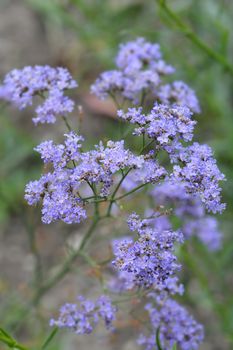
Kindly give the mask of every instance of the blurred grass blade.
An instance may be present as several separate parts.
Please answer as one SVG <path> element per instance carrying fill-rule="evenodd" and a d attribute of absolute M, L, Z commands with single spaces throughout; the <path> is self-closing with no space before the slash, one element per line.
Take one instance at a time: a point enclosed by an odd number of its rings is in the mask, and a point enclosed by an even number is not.
<path fill-rule="evenodd" d="M 27 348 L 22 345 L 18 343 L 17 342 L 11 335 L 7 333 L 4 329 L 0 328 L 0 341 L 6 345 L 10 348 L 13 349 L 24 350 L 28 350 Z"/>
<path fill-rule="evenodd" d="M 156 344 L 158 348 L 158 350 L 163 350 L 163 349 L 160 342 L 160 328 L 159 326 L 156 332 Z"/>
<path fill-rule="evenodd" d="M 42 346 L 41 350 L 45 350 L 47 347 L 51 342 L 57 333 L 58 331 L 58 327 L 55 327 L 49 335 L 48 338 L 47 338 Z"/>

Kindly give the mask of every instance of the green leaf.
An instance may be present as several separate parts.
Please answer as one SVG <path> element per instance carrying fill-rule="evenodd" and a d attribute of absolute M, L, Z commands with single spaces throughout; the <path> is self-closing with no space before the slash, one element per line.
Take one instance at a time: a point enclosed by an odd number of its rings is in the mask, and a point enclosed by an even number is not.
<path fill-rule="evenodd" d="M 58 330 L 58 329 L 56 326 L 49 335 L 42 346 L 41 349 L 42 350 L 46 349 L 49 344 L 55 336 L 57 334 Z"/>

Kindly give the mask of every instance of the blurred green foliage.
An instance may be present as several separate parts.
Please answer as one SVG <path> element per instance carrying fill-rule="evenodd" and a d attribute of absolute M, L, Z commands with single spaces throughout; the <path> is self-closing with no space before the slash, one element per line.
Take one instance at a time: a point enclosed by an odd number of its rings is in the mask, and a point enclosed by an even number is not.
<path fill-rule="evenodd" d="M 197 281 L 199 288 L 190 291 L 188 298 L 190 304 L 199 302 L 199 309 L 204 308 L 216 321 L 217 332 L 225 341 L 224 349 L 231 349 L 233 342 L 233 288 L 232 277 L 233 249 L 232 229 L 233 191 L 233 119 L 232 106 L 233 102 L 232 85 L 233 75 L 226 71 L 223 66 L 195 44 L 167 14 L 159 5 L 160 1 L 149 0 L 25 0 L 22 2 L 39 16 L 47 31 L 51 29 L 71 33 L 82 49 L 79 57 L 72 57 L 73 66 L 77 61 L 76 74 L 81 87 L 83 82 L 85 89 L 94 80 L 100 72 L 113 67 L 113 59 L 119 43 L 141 36 L 160 44 L 166 60 L 177 68 L 175 79 L 183 80 L 196 90 L 202 107 L 202 114 L 198 117 L 197 138 L 201 142 L 207 142 L 213 147 L 221 169 L 226 175 L 227 181 L 224 185 L 224 199 L 227 204 L 227 210 L 220 218 L 225 237 L 223 249 L 215 254 L 210 254 L 197 242 L 193 241 L 192 245 L 181 250 L 180 257 L 187 267 L 185 284 L 188 286 L 191 280 Z M 32 136 L 28 136 L 22 127 L 10 121 L 9 112 L 6 108 L 1 110 L 1 127 L 0 156 L 2 165 L 0 175 L 0 219 L 5 221 L 13 215 L 19 215 L 23 207 L 23 189 L 29 179 L 36 178 L 39 167 L 34 157 L 32 149 L 34 144 Z M 200 39 L 210 48 L 223 56 L 231 65 L 233 54 L 233 33 L 232 28 L 233 2 L 225 0 L 168 0 L 167 3 L 181 21 L 187 24 Z M 212 323 L 206 325 L 208 338 L 213 337 Z"/>

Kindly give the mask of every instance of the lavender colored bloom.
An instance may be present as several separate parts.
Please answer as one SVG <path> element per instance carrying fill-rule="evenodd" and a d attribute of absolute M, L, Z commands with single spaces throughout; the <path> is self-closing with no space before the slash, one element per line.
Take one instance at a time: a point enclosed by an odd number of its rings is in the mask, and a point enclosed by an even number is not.
<path fill-rule="evenodd" d="M 193 113 L 200 113 L 200 108 L 199 103 L 194 91 L 186 84 L 184 82 L 180 81 L 174 81 L 173 83 L 164 85 L 160 87 L 157 93 L 160 102 L 163 104 L 179 105 L 188 107 Z"/>
<path fill-rule="evenodd" d="M 216 219 L 206 215 L 204 207 L 199 195 L 195 194 L 189 192 L 189 184 L 176 182 L 166 181 L 160 185 L 156 187 L 151 191 L 151 195 L 157 205 L 162 205 L 168 207 L 173 207 L 173 212 L 177 217 L 181 219 L 181 230 L 183 233 L 185 238 L 188 239 L 193 235 L 197 236 L 207 247 L 210 250 L 217 250 L 221 245 L 221 240 L 222 236 L 218 229 L 218 224 Z"/>
<path fill-rule="evenodd" d="M 139 38 L 134 41 L 129 42 L 125 44 L 121 44 L 120 47 L 119 52 L 116 58 L 116 66 L 127 74 L 131 74 L 142 69 L 147 68 L 155 70 L 158 66 L 159 61 L 159 65 L 160 71 L 167 72 L 167 74 L 173 73 L 174 71 L 173 67 L 166 65 L 162 60 L 162 56 L 159 45 L 148 42 L 143 38 Z"/>
<path fill-rule="evenodd" d="M 130 75 L 126 75 L 120 71 L 115 70 L 102 73 L 96 81 L 91 87 L 91 92 L 101 99 L 105 99 L 110 96 L 119 97 L 126 99 L 130 101 L 134 104 L 139 104 L 142 97 L 142 93 L 150 93 L 150 91 L 155 89 L 159 85 L 160 81 L 159 75 L 155 72 L 148 70 L 144 71 L 140 71 L 134 74 Z"/>
<path fill-rule="evenodd" d="M 137 156 L 128 150 L 124 148 L 124 141 L 114 142 L 109 140 L 105 148 L 101 142 L 97 147 L 96 145 L 96 150 L 94 150 L 81 154 L 81 163 L 75 168 L 72 176 L 72 180 L 76 182 L 85 181 L 103 185 L 101 190 L 100 195 L 105 196 L 109 195 L 110 188 L 113 182 L 113 174 L 128 167 L 134 169 L 140 168 L 144 165 L 144 160 L 143 156 Z"/>
<path fill-rule="evenodd" d="M 135 178 L 135 180 L 139 183 L 152 183 L 152 184 L 156 183 L 162 179 L 164 178 L 167 173 L 165 169 L 161 166 L 160 166 L 156 160 L 148 159 L 149 160 L 145 160 L 143 167 L 139 170 L 135 170 L 134 174 Z"/>
<path fill-rule="evenodd" d="M 121 188 L 128 192 L 129 191 L 142 184 L 150 183 L 153 184 L 157 183 L 163 179 L 164 179 L 167 173 L 165 169 L 161 166 L 160 166 L 156 160 L 150 159 L 150 156 L 146 155 L 142 167 L 136 170 L 132 170 L 127 176 L 124 180 L 121 185 Z"/>
<path fill-rule="evenodd" d="M 152 304 L 147 304 L 146 309 L 149 313 L 151 325 L 153 330 L 152 334 L 148 336 L 141 335 L 138 340 L 138 344 L 145 345 L 145 350 L 157 349 L 156 340 L 156 334 L 158 327 L 159 329 L 160 340 L 163 348 L 168 350 L 172 350 L 173 345 L 176 343 L 181 350 L 197 350 L 203 340 L 204 336 L 203 327 L 195 321 L 193 317 L 189 314 L 185 308 L 180 305 L 175 301 L 171 299 L 168 299 L 161 304 L 162 305 L 156 307 Z"/>
<path fill-rule="evenodd" d="M 221 189 L 219 186 L 219 182 L 225 179 L 224 175 L 220 171 L 217 166 L 210 147 L 206 145 L 201 145 L 196 142 L 179 152 L 179 159 L 182 165 L 174 165 L 172 177 L 174 181 L 184 181 L 186 185 L 186 188 L 189 193 L 198 194 L 208 211 L 215 213 L 217 212 L 221 212 L 225 209 L 225 205 L 221 201 Z"/>
<path fill-rule="evenodd" d="M 79 223 L 85 219 L 86 219 L 86 211 L 84 208 L 84 204 L 77 191 L 80 185 L 72 180 L 72 177 L 74 170 L 68 167 L 70 161 L 79 158 L 81 144 L 79 143 L 84 139 L 72 132 L 65 135 L 66 137 L 65 144 L 56 145 L 51 141 L 45 141 L 35 148 L 41 155 L 41 157 L 46 164 L 49 163 L 53 166 L 53 171 L 44 175 L 38 180 L 30 182 L 26 187 L 25 192 L 25 198 L 30 205 L 34 205 L 41 201 L 42 201 L 42 221 L 47 224 L 57 220 L 61 220 L 68 224 L 75 223 Z"/>
<path fill-rule="evenodd" d="M 122 100 L 128 100 L 135 105 L 138 105 L 143 100 L 143 96 L 148 95 L 152 97 L 157 96 L 157 92 L 158 88 L 161 83 L 161 77 L 174 72 L 174 68 L 171 66 L 166 64 L 162 58 L 159 45 L 147 42 L 142 38 L 138 38 L 137 40 L 121 45 L 119 52 L 116 58 L 116 64 L 118 69 L 102 73 L 96 81 L 91 87 L 91 92 L 101 99 L 105 99 L 110 96 Z"/>
<path fill-rule="evenodd" d="M 83 136 L 79 135 L 72 131 L 67 134 L 64 135 L 66 138 L 64 142 L 65 148 L 66 156 L 68 160 L 77 161 L 80 159 L 81 150 L 82 146 L 82 143 L 84 140 Z"/>
<path fill-rule="evenodd" d="M 150 113 L 146 115 L 142 113 L 142 108 L 137 109 L 135 108 L 129 108 L 128 112 L 118 111 L 118 116 L 122 119 L 126 120 L 133 124 L 138 125 L 134 131 L 134 135 L 139 135 L 146 134 L 149 138 L 153 138 L 159 146 L 167 150 L 167 146 L 171 145 L 175 147 L 177 146 L 176 140 L 190 141 L 192 140 L 194 125 L 197 123 L 191 119 L 192 114 L 190 110 L 186 107 L 182 106 L 175 106 L 171 107 L 166 105 L 155 104 L 154 108 L 152 109 Z"/>
<path fill-rule="evenodd" d="M 48 140 L 50 141 L 45 141 L 43 142 L 35 148 L 34 149 L 38 152 L 39 152 L 44 163 L 53 163 L 54 168 L 56 168 L 63 165 L 64 167 L 66 164 L 66 162 L 64 158 L 64 153 L 65 149 L 64 145 L 54 145 L 53 140 Z"/>
<path fill-rule="evenodd" d="M 54 221 L 61 220 L 67 224 L 78 223 L 86 219 L 86 210 L 84 209 L 84 205 L 81 199 L 74 193 L 72 193 L 72 183 L 68 180 L 60 181 L 55 178 L 59 174 L 54 173 L 54 181 L 49 184 L 47 189 L 44 195 L 42 209 L 42 221 L 47 224 L 49 224 Z"/>
<path fill-rule="evenodd" d="M 36 205 L 41 199 L 42 203 L 42 221 L 47 224 L 57 220 L 61 220 L 68 224 L 74 223 L 78 223 L 86 219 L 86 212 L 83 206 L 82 202 L 75 192 L 73 185 L 69 178 L 69 171 L 65 171 L 60 169 L 51 173 L 42 176 L 40 180 L 31 182 L 26 186 L 25 193 L 26 191 L 25 198 L 30 205 Z"/>
<path fill-rule="evenodd" d="M 190 141 L 192 138 L 193 129 L 196 122 L 191 119 L 192 114 L 188 108 L 179 106 L 175 106 L 171 108 L 164 105 L 155 105 L 151 112 L 150 121 L 147 129 L 147 133 L 150 138 L 155 138 L 161 145 L 166 144 L 177 137 L 185 141 Z"/>
<path fill-rule="evenodd" d="M 214 251 L 219 249 L 221 247 L 222 235 L 218 227 L 218 221 L 214 218 L 210 216 L 206 216 L 197 220 L 187 220 L 184 224 L 182 230 L 182 231 L 186 237 L 191 237 L 189 236 L 195 235 L 207 246 L 210 251 Z"/>
<path fill-rule="evenodd" d="M 37 117 L 36 117 L 32 119 L 35 125 L 39 123 L 55 123 L 57 115 L 58 116 L 63 116 L 73 111 L 74 107 L 74 103 L 71 99 L 66 96 L 63 95 L 63 91 L 58 90 L 54 88 L 49 94 L 48 98 L 46 98 L 45 102 L 37 107 L 36 110 Z"/>
<path fill-rule="evenodd" d="M 115 94 L 115 93 L 124 91 L 125 87 L 128 83 L 127 79 L 121 71 L 113 70 L 112 71 L 108 71 L 101 74 L 99 78 L 96 81 L 91 87 L 91 92 L 101 99 L 105 99 L 110 95 Z"/>
<path fill-rule="evenodd" d="M 105 325 L 108 330 L 113 330 L 112 323 L 116 317 L 116 307 L 112 305 L 110 298 L 106 295 L 102 295 L 94 302 L 86 299 L 82 296 L 78 298 L 80 304 L 70 304 L 68 303 L 62 306 L 60 310 L 60 314 L 57 320 L 53 319 L 50 320 L 50 326 L 56 326 L 60 328 L 65 328 L 69 329 L 77 334 L 90 334 L 100 319 L 102 319 Z"/>
<path fill-rule="evenodd" d="M 137 168 L 141 168 L 144 164 L 144 160 L 143 156 L 137 156 L 135 155 L 130 151 L 124 148 L 124 141 L 122 140 L 117 142 L 109 141 L 107 143 L 107 148 L 106 146 L 105 150 L 101 144 L 98 149 L 99 153 L 99 161 L 104 168 L 106 170 L 111 172 L 112 173 L 116 172 L 127 167 Z"/>
<path fill-rule="evenodd" d="M 61 220 L 67 223 L 78 223 L 86 219 L 86 211 L 84 208 L 85 202 L 80 195 L 80 188 L 86 184 L 93 184 L 98 185 L 99 195 L 104 196 L 108 195 L 113 184 L 114 174 L 121 170 L 130 169 L 140 169 L 145 165 L 146 161 L 143 156 L 137 156 L 128 150 L 124 148 L 124 141 L 114 142 L 109 140 L 106 147 L 101 143 L 94 148 L 96 149 L 86 152 L 81 152 L 83 137 L 71 132 L 65 135 L 65 140 L 64 144 L 56 145 L 51 141 L 45 141 L 35 148 L 41 155 L 45 164 L 50 163 L 53 168 L 53 172 L 43 176 L 40 180 L 29 183 L 26 187 L 26 193 L 25 198 L 31 206 L 42 200 L 42 220 L 45 224 L 57 220 Z M 162 173 L 157 165 L 158 176 Z"/>
<path fill-rule="evenodd" d="M 110 96 L 118 99 L 120 96 L 120 101 L 128 100 L 135 105 L 139 105 L 143 101 L 145 96 L 149 97 L 158 102 L 168 105 L 179 105 L 188 107 L 193 112 L 200 113 L 200 108 L 198 100 L 193 90 L 188 85 L 181 81 L 176 81 L 170 84 L 162 85 L 164 76 L 174 73 L 175 69 L 163 60 L 159 45 L 148 42 L 143 38 L 139 38 L 133 41 L 121 45 L 115 61 L 117 69 L 102 73 L 96 81 L 91 87 L 91 92 L 101 99 L 105 99 Z"/>
<path fill-rule="evenodd" d="M 52 140 L 42 142 L 42 143 L 35 148 L 36 151 L 39 152 L 44 163 L 51 163 L 55 169 L 60 168 L 67 166 L 70 161 L 76 161 L 80 160 L 81 156 L 80 150 L 82 146 L 84 139 L 82 136 L 78 135 L 73 132 L 69 132 L 69 133 L 64 135 L 65 137 L 64 146 L 63 144 L 55 145 Z"/>
<path fill-rule="evenodd" d="M 25 193 L 26 191 L 25 198 L 29 205 L 34 205 L 36 204 L 43 198 L 44 192 L 46 188 L 48 183 L 52 177 L 52 174 L 50 173 L 45 174 L 47 175 L 40 176 L 42 177 L 38 180 L 34 181 L 30 181 L 26 186 Z"/>
<path fill-rule="evenodd" d="M 180 265 L 175 261 L 177 260 L 173 253 L 174 245 L 175 241 L 182 242 L 182 234 L 178 232 L 167 231 L 159 232 L 149 226 L 147 220 L 140 220 L 136 213 L 130 216 L 128 221 L 130 229 L 138 231 L 138 238 L 134 241 L 132 237 L 115 240 L 113 242 L 113 252 L 115 256 L 115 259 L 112 263 L 117 270 L 126 272 L 130 275 L 131 274 L 135 286 L 140 286 L 147 288 L 158 285 L 164 286 L 164 282 L 168 277 L 172 276 L 174 272 L 180 268 Z"/>
<path fill-rule="evenodd" d="M 153 198 L 158 205 L 161 205 L 174 208 L 174 212 L 178 217 L 183 219 L 186 216 L 190 216 L 193 218 L 199 218 L 204 216 L 205 212 L 199 196 L 195 194 L 189 193 L 187 190 L 187 186 L 185 182 L 165 180 L 163 183 L 155 187 L 150 193 Z"/>
<path fill-rule="evenodd" d="M 98 309 L 98 314 L 103 320 L 105 324 L 105 327 L 109 330 L 113 330 L 112 322 L 116 319 L 116 313 L 117 309 L 116 307 L 112 305 L 111 299 L 107 296 L 106 295 L 102 295 L 97 299 L 96 306 Z"/>
<path fill-rule="evenodd" d="M 54 123 L 57 115 L 65 115 L 73 110 L 74 104 L 72 100 L 64 95 L 64 90 L 77 87 L 77 83 L 72 78 L 67 69 L 59 67 L 57 68 L 53 68 L 49 66 L 37 66 L 31 67 L 29 66 L 22 69 L 15 69 L 6 75 L 3 84 L 0 89 L 2 92 L 1 97 L 15 104 L 19 109 L 23 109 L 30 105 L 32 105 L 34 96 L 41 96 L 45 101 L 36 108 L 37 117 L 32 120 L 36 123 Z"/>

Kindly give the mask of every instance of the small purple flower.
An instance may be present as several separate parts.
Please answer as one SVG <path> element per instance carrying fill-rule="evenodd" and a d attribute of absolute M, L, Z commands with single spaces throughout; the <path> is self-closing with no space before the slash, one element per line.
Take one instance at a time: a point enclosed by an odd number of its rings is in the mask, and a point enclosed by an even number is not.
<path fill-rule="evenodd" d="M 208 211 L 215 213 L 221 212 L 225 209 L 225 205 L 221 201 L 221 189 L 219 186 L 219 182 L 224 180 L 225 178 L 216 165 L 216 161 L 213 157 L 212 149 L 206 145 L 201 145 L 195 141 L 191 146 L 181 149 L 177 158 L 180 160 L 180 165 L 174 165 L 172 177 L 173 181 L 181 181 L 185 182 L 186 188 L 189 193 L 198 194 Z"/>
<path fill-rule="evenodd" d="M 156 69 L 159 62 L 159 67 L 161 72 L 162 65 L 161 61 L 163 64 L 163 72 L 167 71 L 167 74 L 173 73 L 174 69 L 170 66 L 167 66 L 165 71 L 165 64 L 163 60 L 162 62 L 162 56 L 159 45 L 148 42 L 143 38 L 137 38 L 136 40 L 120 45 L 119 52 L 116 58 L 116 66 L 127 74 L 131 74 L 142 69 L 148 68 L 151 69 Z"/>
<path fill-rule="evenodd" d="M 193 235 L 196 235 L 202 242 L 202 243 L 206 245 L 210 251 L 215 251 L 219 249 L 220 249 L 222 240 L 222 235 L 220 231 L 219 232 L 218 222 L 215 218 L 210 216 L 208 216 L 195 220 L 186 220 L 186 221 L 183 226 L 182 230 L 184 234 L 187 238 Z"/>
<path fill-rule="evenodd" d="M 138 238 L 135 240 L 129 237 L 112 241 L 113 251 L 116 259 L 112 262 L 114 267 L 119 271 L 125 272 L 132 276 L 130 280 L 134 282 L 134 286 L 140 286 L 144 288 L 149 288 L 155 285 L 159 285 L 165 288 L 167 278 L 172 276 L 180 267 L 173 252 L 175 242 L 182 242 L 183 238 L 181 232 L 173 232 L 169 230 L 160 232 L 155 229 L 150 227 L 148 220 L 141 220 L 136 214 L 132 214 L 128 220 L 129 226 L 131 230 L 137 230 L 138 234 Z"/>
<path fill-rule="evenodd" d="M 50 326 L 56 326 L 60 328 L 66 328 L 77 334 L 90 334 L 98 323 L 99 319 L 103 320 L 105 325 L 108 330 L 113 330 L 112 324 L 116 317 L 116 307 L 112 305 L 112 303 L 109 297 L 105 295 L 101 295 L 95 302 L 86 299 L 82 296 L 78 297 L 79 304 L 71 304 L 67 303 L 61 307 L 59 316 L 57 320 L 53 319 L 50 320 Z"/>
<path fill-rule="evenodd" d="M 152 334 L 148 336 L 141 335 L 138 340 L 138 344 L 145 345 L 145 350 L 151 350 L 157 348 L 156 343 L 156 333 L 158 329 L 161 343 L 163 348 L 171 350 L 174 344 L 177 344 L 181 350 L 191 350 L 189 349 L 197 350 L 204 337 L 204 333 L 202 325 L 198 324 L 185 308 L 180 305 L 175 301 L 171 299 L 167 299 L 161 303 L 161 305 L 156 306 L 152 304 L 147 304 L 145 308 L 149 313 L 152 330 Z"/>
<path fill-rule="evenodd" d="M 171 146 L 173 150 L 180 144 L 176 142 L 181 140 L 183 141 L 192 141 L 194 127 L 196 122 L 191 119 L 192 113 L 187 107 L 181 106 L 173 106 L 171 107 L 167 105 L 155 104 L 153 108 L 150 113 L 146 115 L 142 112 L 142 108 L 129 108 L 126 113 L 122 111 L 118 111 L 118 115 L 120 118 L 130 122 L 131 123 L 136 125 L 136 127 L 133 134 L 138 136 L 144 134 L 150 138 L 155 139 L 155 143 L 160 147 L 168 151 L 169 151 L 168 146 Z"/>
<path fill-rule="evenodd" d="M 0 97 L 16 105 L 19 109 L 23 109 L 30 105 L 32 105 L 34 96 L 38 96 L 44 100 L 44 102 L 36 107 L 36 112 L 37 116 L 33 120 L 35 124 L 42 123 L 54 123 L 57 115 L 65 115 L 73 111 L 74 107 L 74 102 L 63 94 L 66 89 L 72 89 L 77 87 L 77 83 L 73 79 L 67 69 L 61 67 L 55 68 L 48 66 L 37 66 L 31 67 L 29 66 L 22 69 L 15 69 L 6 75 L 3 84 L 0 88 Z"/>
<path fill-rule="evenodd" d="M 160 86 L 160 87 L 157 93 L 159 100 L 162 104 L 179 105 L 188 107 L 193 113 L 200 113 L 200 108 L 199 103 L 194 91 L 186 84 L 184 82 L 180 81 L 174 81 L 173 83 Z"/>

